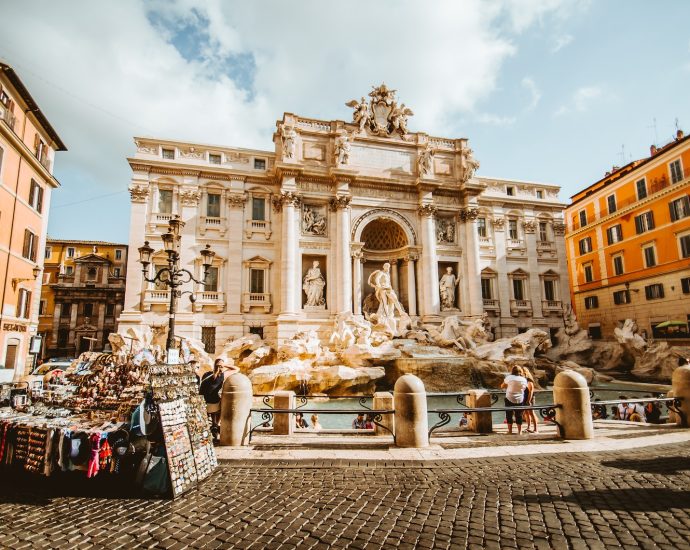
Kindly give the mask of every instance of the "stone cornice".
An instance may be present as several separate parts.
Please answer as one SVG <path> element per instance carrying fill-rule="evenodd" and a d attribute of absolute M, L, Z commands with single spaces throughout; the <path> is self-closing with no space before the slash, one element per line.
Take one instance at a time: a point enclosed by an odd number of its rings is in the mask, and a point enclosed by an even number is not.
<path fill-rule="evenodd" d="M 54 188 L 60 187 L 60 183 L 36 157 L 26 144 L 2 121 L 0 121 L 0 135 L 4 135 L 13 147 L 32 167 L 36 172 L 42 176 L 46 183 L 50 184 Z"/>

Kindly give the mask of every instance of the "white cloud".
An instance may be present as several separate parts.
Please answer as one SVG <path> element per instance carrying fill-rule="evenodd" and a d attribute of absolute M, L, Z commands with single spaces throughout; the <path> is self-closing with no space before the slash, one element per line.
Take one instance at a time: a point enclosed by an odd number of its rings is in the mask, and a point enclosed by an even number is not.
<path fill-rule="evenodd" d="M 521 86 L 530 92 L 531 98 L 530 102 L 526 109 L 526 110 L 530 111 L 535 109 L 539 102 L 541 98 L 541 92 L 534 80 L 530 77 L 524 77 L 521 82 Z"/>
<path fill-rule="evenodd" d="M 502 116 L 490 113 L 481 113 L 477 115 L 476 120 L 481 123 L 496 126 L 508 126 L 514 124 L 516 121 L 516 117 L 508 116 Z"/>
<path fill-rule="evenodd" d="M 569 34 L 565 34 L 559 36 L 555 38 L 555 43 L 552 49 L 552 53 L 556 53 L 568 45 L 573 41 L 574 37 Z"/>
<path fill-rule="evenodd" d="M 604 97 L 604 92 L 602 88 L 598 86 L 585 86 L 577 89 L 572 95 L 569 101 L 565 104 L 561 106 L 554 112 L 554 116 L 561 116 L 573 112 L 583 113 L 589 110 L 592 104 L 596 101 Z"/>

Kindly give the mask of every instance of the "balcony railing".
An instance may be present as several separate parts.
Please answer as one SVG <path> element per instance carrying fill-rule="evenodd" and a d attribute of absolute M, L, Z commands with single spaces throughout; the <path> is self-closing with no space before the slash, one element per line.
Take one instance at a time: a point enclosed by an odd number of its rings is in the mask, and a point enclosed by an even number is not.
<path fill-rule="evenodd" d="M 254 233 L 260 233 L 264 234 L 265 238 L 269 239 L 272 233 L 271 228 L 270 221 L 262 220 L 247 220 L 245 228 L 245 234 L 247 239 L 251 238 Z"/>
<path fill-rule="evenodd" d="M 212 226 L 216 227 L 221 225 L 222 221 L 222 218 L 218 217 L 206 217 L 205 220 L 205 224 L 208 226 Z"/>
<path fill-rule="evenodd" d="M 14 132 L 15 121 L 16 123 L 16 118 L 10 109 L 1 104 L 0 105 L 0 120 L 3 120 Z"/>
<path fill-rule="evenodd" d="M 207 291 L 197 291 L 195 294 L 196 301 L 194 303 L 195 310 L 200 311 L 205 306 L 213 306 L 217 308 L 219 312 L 225 310 L 225 296 L 223 292 L 213 291 Z"/>
<path fill-rule="evenodd" d="M 145 301 L 149 303 L 153 303 L 157 304 L 162 303 L 169 303 L 170 297 L 170 290 L 164 290 L 150 289 L 146 290 L 145 297 Z"/>
<path fill-rule="evenodd" d="M 561 301 L 557 300 L 543 300 L 542 303 L 542 309 L 545 311 L 549 310 L 550 311 L 556 310 L 560 312 L 562 308 Z"/>
<path fill-rule="evenodd" d="M 269 313 L 271 309 L 271 297 L 270 293 L 244 293 L 242 302 L 243 312 L 248 313 L 252 307 L 263 308 L 265 313 Z"/>
<path fill-rule="evenodd" d="M 494 310 L 500 308 L 499 301 L 500 300 L 492 299 L 483 299 L 483 304 L 485 309 L 490 309 Z"/>
<path fill-rule="evenodd" d="M 171 220 L 173 219 L 174 215 L 175 214 L 169 213 L 158 213 L 153 215 L 155 223 L 159 223 L 166 224 Z"/>
<path fill-rule="evenodd" d="M 522 312 L 531 315 L 532 309 L 531 300 L 511 300 L 510 304 L 511 314 L 516 315 Z"/>

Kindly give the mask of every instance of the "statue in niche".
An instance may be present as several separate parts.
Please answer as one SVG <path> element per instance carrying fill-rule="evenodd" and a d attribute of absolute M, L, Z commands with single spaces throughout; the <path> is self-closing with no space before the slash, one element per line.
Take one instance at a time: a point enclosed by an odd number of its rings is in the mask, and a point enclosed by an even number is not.
<path fill-rule="evenodd" d="M 349 155 L 351 150 L 350 139 L 347 134 L 342 134 L 335 138 L 335 155 L 337 164 L 348 164 L 349 160 Z"/>
<path fill-rule="evenodd" d="M 281 134 L 283 150 L 283 157 L 287 159 L 291 159 L 295 157 L 296 141 L 296 133 L 294 127 L 290 126 L 283 125 L 281 128 Z"/>
<path fill-rule="evenodd" d="M 326 235 L 326 217 L 319 213 L 317 210 L 305 205 L 304 208 L 302 222 L 302 229 L 304 234 L 310 234 L 320 236 Z"/>
<path fill-rule="evenodd" d="M 417 161 L 419 175 L 423 177 L 431 173 L 432 165 L 432 161 L 434 153 L 433 149 L 427 146 L 424 150 L 420 151 Z"/>
<path fill-rule="evenodd" d="M 444 311 L 457 309 L 455 304 L 456 300 L 456 290 L 461 280 L 454 275 L 452 267 L 447 267 L 445 273 L 440 280 L 439 285 L 441 304 L 441 310 Z"/>
<path fill-rule="evenodd" d="M 353 122 L 359 125 L 359 130 L 361 134 L 369 124 L 371 119 L 371 114 L 368 103 L 365 97 L 362 97 L 360 103 L 356 100 L 352 100 L 345 105 L 354 109 L 353 116 Z"/>
<path fill-rule="evenodd" d="M 319 267 L 320 264 L 318 260 L 315 260 L 311 268 L 307 272 L 303 281 L 303 289 L 306 295 L 305 307 L 325 307 L 324 290 L 326 283 Z"/>
<path fill-rule="evenodd" d="M 377 313 L 370 316 L 372 322 L 383 327 L 383 328 L 394 336 L 398 335 L 400 332 L 395 314 L 398 313 L 401 320 L 409 319 L 398 299 L 396 294 L 391 285 L 390 272 L 390 263 L 387 262 L 383 264 L 383 269 L 374 271 L 369 277 L 368 284 L 375 289 L 375 296 L 379 303 Z"/>
<path fill-rule="evenodd" d="M 437 239 L 437 243 L 440 244 L 446 243 L 451 244 L 455 243 L 455 222 L 453 219 L 449 219 L 439 218 L 437 220 L 436 233 Z"/>

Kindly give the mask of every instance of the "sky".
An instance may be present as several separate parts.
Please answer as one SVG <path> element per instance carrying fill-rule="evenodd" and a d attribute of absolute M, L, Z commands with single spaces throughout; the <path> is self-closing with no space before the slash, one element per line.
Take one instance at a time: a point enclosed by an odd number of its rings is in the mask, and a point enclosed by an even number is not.
<path fill-rule="evenodd" d="M 125 158 L 134 154 L 133 135 L 270 150 L 275 123 L 286 111 L 313 118 L 351 120 L 351 111 L 344 103 L 367 94 L 372 86 L 385 82 L 415 114 L 409 121 L 410 130 L 446 137 L 467 137 L 481 165 L 476 175 L 560 184 L 562 201 L 602 177 L 612 167 L 649 155 L 649 145 L 670 142 L 678 127 L 690 132 L 690 26 L 690 3 L 685 0 L 417 0 L 311 0 L 203 1 L 181 0 L 56 1 L 3 0 L 0 21 L 0 59 L 13 66 L 70 151 L 56 154 L 55 175 L 62 185 L 53 195 L 49 224 L 50 237 L 127 242 L 129 230 L 129 185 L 132 173 Z"/>

